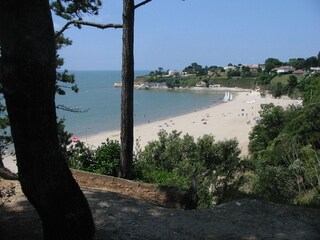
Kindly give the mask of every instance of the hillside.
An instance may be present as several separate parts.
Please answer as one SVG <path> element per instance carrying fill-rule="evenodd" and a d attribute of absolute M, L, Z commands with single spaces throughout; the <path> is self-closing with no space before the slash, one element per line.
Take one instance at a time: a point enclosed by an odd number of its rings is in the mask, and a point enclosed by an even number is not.
<path fill-rule="evenodd" d="M 320 209 L 310 209 L 283 205 L 251 199 L 244 199 L 223 204 L 213 209 L 189 210 L 184 210 L 165 208 L 152 204 L 152 193 L 154 188 L 151 188 L 139 197 L 135 193 L 135 189 L 144 188 L 137 183 L 131 183 L 114 178 L 107 180 L 96 175 L 80 176 L 82 188 L 90 204 L 96 225 L 97 239 L 121 239 L 125 240 L 134 239 L 262 239 L 320 239 Z M 16 194 L 2 199 L 6 201 L 0 208 L 0 235 L 2 240 L 23 239 L 41 239 L 41 224 L 37 215 L 22 193 L 20 185 L 17 181 L 10 181 L 0 180 L 0 187 Z M 104 182 L 104 187 L 89 185 L 99 182 Z M 149 201 L 143 200 L 145 195 L 149 195 Z"/>

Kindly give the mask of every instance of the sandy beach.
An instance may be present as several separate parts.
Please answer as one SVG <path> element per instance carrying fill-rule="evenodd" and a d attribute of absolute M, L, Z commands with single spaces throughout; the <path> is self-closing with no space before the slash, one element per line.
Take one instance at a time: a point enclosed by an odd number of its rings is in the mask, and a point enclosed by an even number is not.
<path fill-rule="evenodd" d="M 168 132 L 175 130 L 180 131 L 184 134 L 188 134 L 192 136 L 196 139 L 205 134 L 211 134 L 215 136 L 216 141 L 234 138 L 238 139 L 242 155 L 248 155 L 249 133 L 256 123 L 255 118 L 259 116 L 260 104 L 273 103 L 285 107 L 295 102 L 291 99 L 286 98 L 278 99 L 273 99 L 270 95 L 262 98 L 258 92 L 239 91 L 234 93 L 234 100 L 179 116 L 135 126 L 134 131 L 135 139 L 139 139 L 140 147 L 144 147 L 149 141 L 156 140 L 158 132 L 162 129 Z M 104 132 L 94 135 L 80 138 L 80 140 L 91 146 L 97 147 L 108 138 L 111 140 L 120 140 L 120 130 L 116 131 Z M 13 157 L 10 156 L 4 159 L 5 166 L 14 172 L 18 171 Z"/>
<path fill-rule="evenodd" d="M 239 146 L 242 152 L 242 155 L 246 155 L 248 151 L 247 147 L 249 142 L 249 133 L 254 125 L 256 125 L 255 118 L 259 116 L 260 105 L 264 103 L 273 103 L 285 107 L 293 103 L 293 99 L 275 99 L 270 96 L 264 97 L 262 98 L 258 92 L 237 92 L 233 101 L 228 102 L 179 116 L 170 118 L 141 125 L 135 126 L 134 131 L 135 139 L 139 139 L 140 145 L 142 148 L 150 141 L 157 139 L 157 133 L 162 129 L 168 132 L 175 130 L 180 131 L 184 134 L 188 134 L 192 136 L 196 139 L 205 134 L 210 134 L 214 135 L 217 141 L 226 139 L 237 138 L 239 142 Z M 120 140 L 120 131 L 112 131 L 98 134 L 87 138 L 87 142 L 90 145 L 97 146 L 108 138 L 112 140 Z M 81 139 L 81 141 L 85 141 L 86 139 Z"/>

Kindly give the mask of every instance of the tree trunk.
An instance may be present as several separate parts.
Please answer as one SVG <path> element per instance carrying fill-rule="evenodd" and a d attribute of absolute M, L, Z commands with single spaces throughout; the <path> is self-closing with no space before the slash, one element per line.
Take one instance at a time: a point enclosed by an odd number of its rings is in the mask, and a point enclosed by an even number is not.
<path fill-rule="evenodd" d="M 1 151 L 0 154 L 0 168 L 4 168 L 3 159 L 2 160 L 3 157 Z"/>
<path fill-rule="evenodd" d="M 133 126 L 134 122 L 133 115 L 133 108 L 134 86 L 134 11 L 134 0 L 123 0 L 123 31 L 122 68 L 122 83 L 121 106 L 121 154 L 120 173 L 120 177 L 125 178 L 131 178 L 131 171 L 133 159 Z"/>
<path fill-rule="evenodd" d="M 93 239 L 94 233 L 94 225 L 90 209 L 86 200 L 78 185 L 73 178 L 64 158 L 61 153 L 58 142 L 55 103 L 55 74 L 56 63 L 54 30 L 48 1 L 40 0 L 19 1 L 9 0 L 0 0 L 0 40 L 2 64 L 0 69 L 7 109 L 11 125 L 11 130 L 15 148 L 20 181 L 23 191 L 28 199 L 39 213 L 43 226 L 44 239 Z"/>

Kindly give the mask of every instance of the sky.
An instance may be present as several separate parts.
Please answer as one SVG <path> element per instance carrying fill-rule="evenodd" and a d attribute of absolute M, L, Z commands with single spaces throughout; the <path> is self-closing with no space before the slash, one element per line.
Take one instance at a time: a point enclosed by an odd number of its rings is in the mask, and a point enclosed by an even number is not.
<path fill-rule="evenodd" d="M 180 70 L 195 62 L 203 66 L 225 66 L 229 63 L 236 64 L 254 64 L 263 63 L 269 57 L 277 58 L 281 61 L 287 61 L 291 58 L 306 58 L 317 55 L 320 50 L 320 0 L 166 0 L 152 0 L 151 2 L 137 9 L 135 13 L 135 70 L 154 70 L 159 68 Z M 65 47 L 59 53 L 65 60 L 65 68 L 71 70 L 121 70 L 122 29 L 107 29 L 103 30 L 84 26 L 80 30 L 72 26 L 65 31 L 65 36 L 69 37 L 73 42 L 72 46 Z M 84 20 L 101 23 L 122 23 L 122 0 L 104 0 L 98 16 L 84 17 Z M 66 22 L 60 18 L 53 16 L 55 29 L 59 30 Z M 136 4 L 143 0 L 135 0 Z"/>

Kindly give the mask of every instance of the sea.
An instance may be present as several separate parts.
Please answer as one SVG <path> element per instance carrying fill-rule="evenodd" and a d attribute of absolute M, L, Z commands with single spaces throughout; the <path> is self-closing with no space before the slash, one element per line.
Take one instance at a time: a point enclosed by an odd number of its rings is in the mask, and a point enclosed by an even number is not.
<path fill-rule="evenodd" d="M 120 129 L 120 114 L 121 88 L 115 88 L 113 83 L 121 81 L 121 71 L 69 71 L 75 75 L 76 83 L 79 88 L 79 92 L 75 93 L 66 88 L 66 95 L 56 95 L 56 105 L 62 105 L 69 108 L 79 110 L 76 113 L 57 109 L 57 117 L 65 119 L 65 129 L 76 136 L 81 137 L 93 135 L 102 132 L 111 131 Z M 134 119 L 135 125 L 143 124 L 154 121 L 169 118 L 209 107 L 221 103 L 224 93 L 220 92 L 195 91 L 179 90 L 152 90 L 135 90 L 134 95 Z M 146 75 L 151 71 L 136 71 L 134 76 L 141 76 Z"/>

